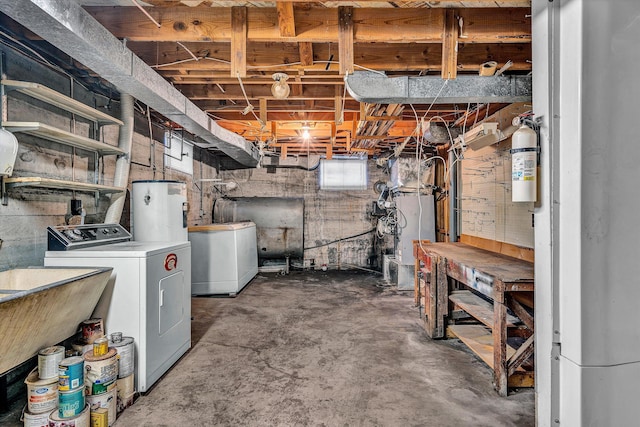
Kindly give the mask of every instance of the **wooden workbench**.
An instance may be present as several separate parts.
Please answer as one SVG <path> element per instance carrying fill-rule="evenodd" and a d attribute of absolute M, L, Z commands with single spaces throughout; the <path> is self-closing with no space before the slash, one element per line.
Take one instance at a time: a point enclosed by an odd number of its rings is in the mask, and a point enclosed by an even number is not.
<path fill-rule="evenodd" d="M 533 371 L 522 367 L 534 353 L 534 320 L 529 311 L 533 308 L 534 270 L 533 263 L 471 246 L 463 243 L 433 243 L 414 241 L 414 249 L 416 280 L 416 302 L 424 301 L 425 330 L 432 338 L 443 338 L 447 333 L 457 336 L 494 370 L 494 386 L 500 395 L 506 396 L 508 386 L 533 386 Z M 477 320 L 478 324 L 453 324 L 456 313 L 461 310 Z M 511 309 L 515 316 L 507 315 L 507 308 Z M 512 341 L 522 342 L 517 348 Z"/>

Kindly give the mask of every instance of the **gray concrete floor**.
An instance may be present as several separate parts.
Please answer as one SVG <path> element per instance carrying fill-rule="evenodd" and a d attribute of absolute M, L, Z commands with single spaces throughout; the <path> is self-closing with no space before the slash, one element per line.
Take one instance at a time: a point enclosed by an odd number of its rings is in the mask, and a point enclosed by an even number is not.
<path fill-rule="evenodd" d="M 235 298 L 193 298 L 192 348 L 150 391 L 122 414 L 115 426 L 404 426 L 534 426 L 534 394 L 532 389 L 515 390 L 506 398 L 500 398 L 492 388 L 490 370 L 457 340 L 431 341 L 422 330 L 411 292 L 399 292 L 385 285 L 380 276 L 361 272 L 294 272 L 287 276 L 260 274 Z"/>

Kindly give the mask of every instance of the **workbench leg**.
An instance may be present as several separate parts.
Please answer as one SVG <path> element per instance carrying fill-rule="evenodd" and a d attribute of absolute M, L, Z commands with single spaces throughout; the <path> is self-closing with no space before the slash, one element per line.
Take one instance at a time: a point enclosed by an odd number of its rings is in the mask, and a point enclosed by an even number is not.
<path fill-rule="evenodd" d="M 420 307 L 420 281 L 419 277 L 420 267 L 420 261 L 418 257 L 415 257 L 414 264 L 414 299 L 415 305 L 416 307 Z"/>
<path fill-rule="evenodd" d="M 443 338 L 446 334 L 446 317 L 448 313 L 448 286 L 447 263 L 446 257 L 438 257 L 437 272 L 438 270 L 437 282 L 432 285 L 437 287 L 436 293 L 437 297 L 436 307 L 437 325 L 437 338 Z"/>
<path fill-rule="evenodd" d="M 494 322 L 492 331 L 494 354 L 494 385 L 499 395 L 505 397 L 508 393 L 508 380 L 507 357 L 507 331 L 506 320 L 507 310 L 504 302 L 498 302 L 498 300 L 503 300 L 503 298 L 495 298 L 493 306 L 494 308 Z"/>

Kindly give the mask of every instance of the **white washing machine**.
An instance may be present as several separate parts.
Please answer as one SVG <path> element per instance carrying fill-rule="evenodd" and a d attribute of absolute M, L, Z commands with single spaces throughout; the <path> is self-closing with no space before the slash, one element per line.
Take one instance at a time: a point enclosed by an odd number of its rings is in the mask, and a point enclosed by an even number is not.
<path fill-rule="evenodd" d="M 105 333 L 120 332 L 135 339 L 136 361 L 135 379 L 138 392 L 145 392 L 191 347 L 191 248 L 189 242 L 130 242 L 131 235 L 118 224 L 102 224 L 55 227 L 48 227 L 49 243 L 44 262 L 45 266 L 113 266 L 113 273 L 92 316 L 104 318 Z"/>

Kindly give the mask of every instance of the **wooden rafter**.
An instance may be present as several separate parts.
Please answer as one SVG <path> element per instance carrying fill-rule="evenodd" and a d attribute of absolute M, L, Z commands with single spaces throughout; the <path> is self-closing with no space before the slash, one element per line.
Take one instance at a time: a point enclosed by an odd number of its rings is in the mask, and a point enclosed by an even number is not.
<path fill-rule="evenodd" d="M 354 69 L 354 51 L 353 42 L 354 38 L 353 17 L 353 7 L 347 6 L 342 6 L 338 8 L 339 22 L 339 36 L 338 40 L 339 46 L 339 62 L 340 66 L 339 71 L 340 75 L 352 74 Z"/>
<path fill-rule="evenodd" d="M 231 49 L 232 53 L 231 58 L 231 76 L 246 77 L 247 67 L 246 58 L 247 38 L 247 7 L 232 7 L 232 30 Z"/>
<path fill-rule="evenodd" d="M 289 2 L 277 2 L 276 6 L 278 18 L 278 23 L 280 35 L 282 37 L 295 37 L 296 35 L 294 13 L 293 3 Z"/>
<path fill-rule="evenodd" d="M 458 49 L 458 22 L 456 18 L 456 10 L 452 9 L 446 9 L 444 12 L 444 18 L 442 42 L 442 58 L 441 77 L 444 79 L 454 79 L 457 77 Z"/>
<path fill-rule="evenodd" d="M 117 37 L 126 38 L 130 41 L 173 42 L 191 42 L 231 41 L 232 33 L 230 8 L 148 8 L 149 13 L 164 24 L 159 29 L 145 17 L 122 13 L 121 8 L 105 7 L 86 7 L 88 11 Z M 443 9 L 405 8 L 353 8 L 354 43 L 442 43 Z M 531 43 L 531 19 L 526 16 L 531 12 L 524 8 L 479 8 L 475 9 L 460 9 L 459 14 L 464 23 L 465 43 Z M 288 41 L 322 43 L 337 43 L 339 38 L 338 14 L 331 8 L 315 8 L 295 13 L 296 36 Z M 247 37 L 248 41 L 267 42 L 281 40 L 276 8 L 253 8 L 249 17 Z"/>

